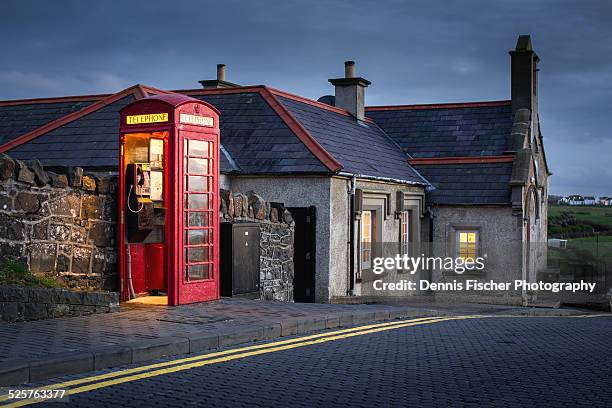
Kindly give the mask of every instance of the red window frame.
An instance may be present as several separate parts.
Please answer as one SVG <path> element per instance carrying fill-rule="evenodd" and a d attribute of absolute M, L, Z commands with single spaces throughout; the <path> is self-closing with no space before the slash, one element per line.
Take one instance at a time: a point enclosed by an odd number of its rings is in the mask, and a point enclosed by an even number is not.
<path fill-rule="evenodd" d="M 184 167 L 183 178 L 184 185 L 183 198 L 183 227 L 184 241 L 183 248 L 184 270 L 182 275 L 184 283 L 193 283 L 214 280 L 214 246 L 215 242 L 214 231 L 214 210 L 216 203 L 214 192 L 215 145 L 213 141 L 184 137 L 183 160 Z M 204 172 L 197 171 L 191 172 L 190 160 L 204 160 L 206 164 Z M 190 151 L 192 143 L 206 143 L 206 154 L 192 154 Z M 201 231 L 206 238 L 200 243 L 190 244 L 190 231 Z M 191 207 L 192 196 L 205 196 L 203 207 Z M 203 214 L 203 225 L 190 225 L 191 214 Z M 202 250 L 206 255 L 201 259 L 192 262 L 190 254 L 194 250 Z M 190 184 L 197 178 L 203 179 L 205 188 L 192 190 Z M 191 268 L 204 267 L 202 277 L 193 278 L 190 272 Z"/>

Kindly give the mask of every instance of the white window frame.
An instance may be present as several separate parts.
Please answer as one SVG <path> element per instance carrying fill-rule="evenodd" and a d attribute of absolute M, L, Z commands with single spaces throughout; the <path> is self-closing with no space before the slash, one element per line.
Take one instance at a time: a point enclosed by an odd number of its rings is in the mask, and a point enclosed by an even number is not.
<path fill-rule="evenodd" d="M 474 253 L 473 254 L 473 260 L 479 256 L 480 236 L 480 231 L 477 229 L 470 229 L 465 228 L 460 229 L 455 229 L 455 254 L 456 258 L 470 259 L 470 254 Z M 462 256 L 462 250 L 463 248 L 467 249 L 465 255 L 469 255 L 468 256 Z M 470 234 L 474 234 L 471 240 Z M 462 234 L 466 234 L 463 237 Z"/>
<path fill-rule="evenodd" d="M 372 243 L 375 242 L 375 234 L 376 210 L 365 210 L 361 212 L 360 231 L 360 261 L 362 270 L 366 270 L 371 268 L 372 254 Z"/>
<path fill-rule="evenodd" d="M 400 255 L 410 255 L 410 244 L 411 240 L 412 226 L 411 222 L 412 220 L 412 210 L 403 210 L 400 215 Z"/>

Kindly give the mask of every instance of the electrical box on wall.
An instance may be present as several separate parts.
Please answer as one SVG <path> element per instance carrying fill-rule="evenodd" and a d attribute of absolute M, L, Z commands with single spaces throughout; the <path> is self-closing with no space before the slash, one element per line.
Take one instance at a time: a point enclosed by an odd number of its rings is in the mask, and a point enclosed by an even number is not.
<path fill-rule="evenodd" d="M 258 223 L 222 223 L 220 228 L 221 250 L 221 295 L 229 297 L 236 296 L 254 298 L 260 298 L 260 231 Z"/>

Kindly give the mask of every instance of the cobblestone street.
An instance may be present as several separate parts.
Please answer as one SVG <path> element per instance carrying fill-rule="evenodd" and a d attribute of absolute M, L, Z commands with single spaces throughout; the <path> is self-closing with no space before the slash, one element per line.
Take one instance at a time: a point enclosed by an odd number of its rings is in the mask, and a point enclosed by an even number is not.
<path fill-rule="evenodd" d="M 612 319 L 607 317 L 490 317 L 461 320 L 449 320 L 388 330 L 232 360 L 110 386 L 72 396 L 68 405 L 78 407 L 129 407 L 246 406 L 331 406 L 362 407 L 385 406 L 508 406 L 604 407 L 612 404 L 612 347 Z M 60 380 L 75 379 L 84 376 L 72 376 Z"/>

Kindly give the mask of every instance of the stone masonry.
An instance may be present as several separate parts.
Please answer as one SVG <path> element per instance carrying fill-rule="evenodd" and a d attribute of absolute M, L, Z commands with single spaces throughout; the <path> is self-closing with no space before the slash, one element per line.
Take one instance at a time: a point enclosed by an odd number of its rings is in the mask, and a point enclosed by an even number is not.
<path fill-rule="evenodd" d="M 118 259 L 116 245 L 116 204 L 117 182 L 116 177 L 87 174 L 80 167 L 67 168 L 60 174 L 45 170 L 38 160 L 26 163 L 0 154 L 0 260 L 13 260 L 26 264 L 30 271 L 56 277 L 65 283 L 68 288 L 92 291 L 103 290 L 116 292 L 118 281 Z M 260 226 L 260 275 L 261 298 L 268 300 L 293 301 L 293 258 L 294 224 L 292 216 L 282 203 L 267 202 L 259 195 L 251 191 L 244 194 L 221 189 L 220 214 L 221 222 L 257 222 Z"/>
<path fill-rule="evenodd" d="M 289 302 L 293 302 L 293 288 L 294 266 L 293 261 L 294 227 L 295 223 L 290 213 L 282 203 L 267 202 L 260 196 L 251 190 L 245 194 L 233 193 L 228 190 L 221 190 L 221 209 L 220 213 L 221 221 L 234 223 L 245 222 L 258 222 L 260 227 L 260 286 L 261 298 L 265 300 L 273 300 Z"/>
<path fill-rule="evenodd" d="M 260 269 L 261 291 L 262 299 L 267 300 L 273 300 L 293 302 L 293 280 L 294 274 L 293 251 L 293 236 L 294 231 L 293 226 L 284 223 L 274 224 L 260 223 L 260 245 L 261 249 L 260 260 Z"/>
<path fill-rule="evenodd" d="M 28 320 L 36 320 L 68 316 L 76 316 L 118 311 L 119 298 L 117 292 L 96 292 L 74 291 L 55 288 L 21 287 L 13 285 L 0 286 L 0 321 L 10 322 Z"/>
<path fill-rule="evenodd" d="M 70 288 L 86 290 L 116 290 L 117 282 L 116 228 L 116 206 L 115 202 L 116 180 L 108 176 L 85 175 L 82 168 L 67 168 L 64 175 L 46 171 L 38 161 L 24 163 L 0 154 L 0 259 L 17 261 L 27 264 L 30 271 L 57 277 Z"/>

